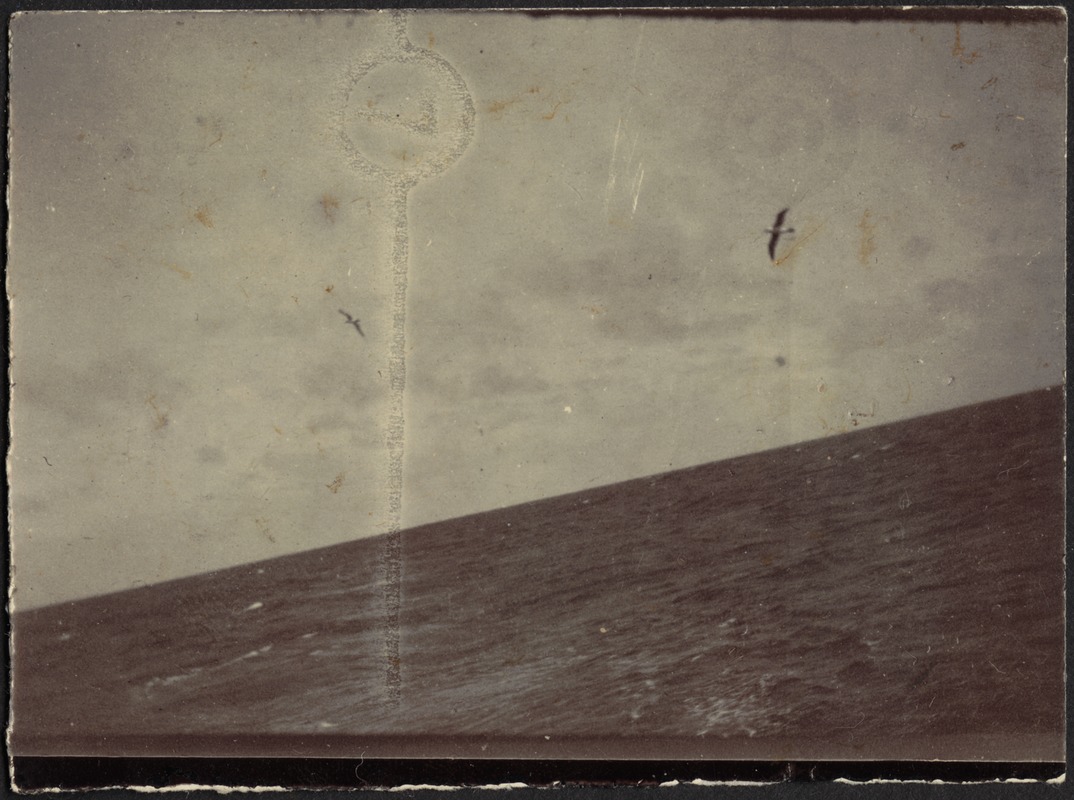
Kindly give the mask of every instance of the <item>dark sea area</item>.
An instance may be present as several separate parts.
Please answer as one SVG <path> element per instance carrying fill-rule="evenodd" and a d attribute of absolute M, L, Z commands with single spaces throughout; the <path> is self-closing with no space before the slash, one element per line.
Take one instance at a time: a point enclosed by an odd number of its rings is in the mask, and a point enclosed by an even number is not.
<path fill-rule="evenodd" d="M 393 558 L 387 537 L 370 538 L 128 591 L 19 612 L 13 623 L 13 753 L 18 754 L 118 753 L 287 755 L 434 754 L 615 757 L 640 754 L 711 758 L 939 758 L 1062 761 L 1064 737 L 1064 397 L 1057 387 L 829 438 L 410 529 L 398 536 L 401 604 L 395 632 L 386 611 L 385 558 Z M 398 661 L 386 642 L 398 635 Z"/>

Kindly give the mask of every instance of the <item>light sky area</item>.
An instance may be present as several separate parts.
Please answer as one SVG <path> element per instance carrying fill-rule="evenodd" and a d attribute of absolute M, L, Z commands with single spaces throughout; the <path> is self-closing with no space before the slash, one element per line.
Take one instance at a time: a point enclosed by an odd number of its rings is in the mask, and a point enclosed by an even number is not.
<path fill-rule="evenodd" d="M 28 608 L 382 533 L 390 526 L 388 449 L 394 236 L 406 239 L 404 443 L 401 524 L 414 525 L 744 454 L 1061 383 L 1065 356 L 1065 24 L 556 15 L 505 13 L 181 13 L 25 13 L 12 20 L 9 268 L 13 397 L 10 479 L 15 608 Z M 430 88 L 422 65 L 447 63 L 466 90 Z M 769 260 L 767 227 L 788 207 L 775 261 Z M 429 172 L 437 142 L 452 138 L 461 148 Z M 391 61 L 400 48 L 426 60 Z M 451 127 L 473 106 L 467 131 Z M 338 311 L 360 318 L 364 338 Z M 354 149 L 381 167 L 362 169 Z"/>

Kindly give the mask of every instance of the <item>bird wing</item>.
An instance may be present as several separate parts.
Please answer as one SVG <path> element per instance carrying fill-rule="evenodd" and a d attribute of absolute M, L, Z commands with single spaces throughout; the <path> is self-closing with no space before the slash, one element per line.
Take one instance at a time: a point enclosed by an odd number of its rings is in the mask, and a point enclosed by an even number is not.
<path fill-rule="evenodd" d="M 770 238 L 768 245 L 768 253 L 771 260 L 775 261 L 775 251 L 777 242 L 779 238 L 778 225 L 778 220 L 777 222 L 776 229 L 774 229 Z"/>
<path fill-rule="evenodd" d="M 790 208 L 785 208 L 778 213 L 774 224 L 772 228 L 780 228 Z"/>
<path fill-rule="evenodd" d="M 348 323 L 352 323 L 353 319 L 350 314 L 341 309 L 339 309 L 339 313 L 340 313 L 345 316 Z"/>

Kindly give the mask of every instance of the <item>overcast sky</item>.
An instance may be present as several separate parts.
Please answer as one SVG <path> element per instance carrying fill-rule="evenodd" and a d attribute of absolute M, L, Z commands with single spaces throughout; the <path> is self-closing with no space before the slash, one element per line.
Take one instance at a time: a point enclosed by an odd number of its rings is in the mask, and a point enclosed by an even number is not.
<path fill-rule="evenodd" d="M 393 231 L 401 224 L 408 246 L 403 524 L 417 524 L 807 440 L 1063 382 L 1065 281 L 1065 31 L 1062 25 L 811 21 L 463 13 L 411 15 L 402 27 L 377 13 L 56 13 L 20 15 L 12 24 L 10 296 L 14 387 L 11 487 L 16 607 L 25 608 L 343 541 L 386 531 Z M 427 174 L 406 165 L 436 161 L 413 144 L 426 134 L 466 145 Z M 466 86 L 463 94 L 430 87 L 421 66 L 447 62 Z M 470 103 L 475 114 L 465 137 L 445 115 L 452 102 Z M 789 210 L 773 264 L 766 231 L 782 208 Z M 436 55 L 401 67 L 390 56 L 408 45 Z M 411 129 L 382 124 L 398 109 L 411 114 Z M 382 166 L 363 172 L 344 142 Z M 364 339 L 338 312 L 360 318 Z M 405 208 L 391 198 L 409 180 Z"/>

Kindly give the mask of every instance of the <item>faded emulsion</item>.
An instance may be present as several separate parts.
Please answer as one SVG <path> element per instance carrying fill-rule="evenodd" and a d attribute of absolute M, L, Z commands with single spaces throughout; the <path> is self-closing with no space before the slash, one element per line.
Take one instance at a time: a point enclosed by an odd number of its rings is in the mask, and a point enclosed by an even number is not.
<path fill-rule="evenodd" d="M 11 318 L 12 749 L 18 773 L 34 759 L 93 757 L 536 760 L 786 761 L 774 779 L 833 774 L 816 764 L 949 761 L 1023 770 L 1063 761 L 1063 476 L 1065 317 L 1066 18 L 1059 9 L 801 9 L 255 13 L 20 13 L 11 21 L 9 299 Z"/>

